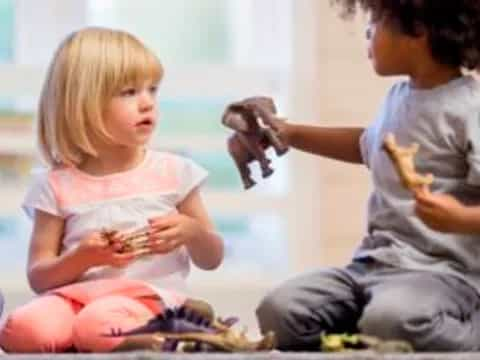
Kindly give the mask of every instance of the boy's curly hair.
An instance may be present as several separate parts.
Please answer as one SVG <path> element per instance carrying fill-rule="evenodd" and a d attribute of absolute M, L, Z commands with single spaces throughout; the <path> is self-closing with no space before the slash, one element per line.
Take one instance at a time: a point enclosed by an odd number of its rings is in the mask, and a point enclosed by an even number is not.
<path fill-rule="evenodd" d="M 480 0 L 329 0 L 333 4 L 339 5 L 342 9 L 342 14 L 347 17 L 354 15 L 358 9 L 371 13 L 374 18 L 386 17 L 394 27 L 403 33 L 412 36 L 418 35 L 420 30 L 426 31 L 433 57 L 440 63 L 457 67 L 463 67 L 469 69 L 480 68 Z"/>

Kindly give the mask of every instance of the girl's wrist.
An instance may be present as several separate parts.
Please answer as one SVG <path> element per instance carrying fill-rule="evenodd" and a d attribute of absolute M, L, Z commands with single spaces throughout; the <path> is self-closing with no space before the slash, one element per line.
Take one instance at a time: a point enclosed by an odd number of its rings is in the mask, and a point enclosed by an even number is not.
<path fill-rule="evenodd" d="M 72 251 L 69 255 L 73 261 L 77 264 L 78 267 L 83 269 L 85 271 L 95 266 L 95 262 L 93 257 L 88 255 L 88 252 L 84 250 L 80 245 L 73 250 Z"/>

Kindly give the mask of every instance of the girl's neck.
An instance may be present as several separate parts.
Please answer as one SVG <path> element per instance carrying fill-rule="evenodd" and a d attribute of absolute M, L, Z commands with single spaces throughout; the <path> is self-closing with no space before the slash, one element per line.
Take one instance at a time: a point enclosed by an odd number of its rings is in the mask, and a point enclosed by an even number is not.
<path fill-rule="evenodd" d="M 98 157 L 87 157 L 83 163 L 77 167 L 80 170 L 90 175 L 97 176 L 103 176 L 127 171 L 132 169 L 139 165 L 144 159 L 146 155 L 146 148 L 141 148 L 135 149 L 128 148 L 124 149 L 117 149 L 114 151 L 99 151 Z"/>
<path fill-rule="evenodd" d="M 426 66 L 418 66 L 410 75 L 410 80 L 412 87 L 419 89 L 430 89 L 447 83 L 453 80 L 462 76 L 460 68 L 436 64 L 426 64 Z"/>

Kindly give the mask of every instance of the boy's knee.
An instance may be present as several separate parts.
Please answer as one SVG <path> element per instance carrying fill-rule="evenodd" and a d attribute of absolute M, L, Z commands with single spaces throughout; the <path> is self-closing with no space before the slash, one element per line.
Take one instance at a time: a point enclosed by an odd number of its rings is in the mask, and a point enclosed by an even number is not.
<path fill-rule="evenodd" d="M 270 331 L 274 331 L 278 348 L 284 350 L 290 350 L 297 344 L 303 343 L 301 331 L 295 321 L 296 318 L 292 311 L 292 302 L 293 300 L 284 289 L 277 289 L 266 296 L 259 305 L 256 310 L 256 314 L 260 330 L 264 334 Z"/>
<path fill-rule="evenodd" d="M 429 315 L 429 311 L 421 311 L 421 309 L 406 309 L 405 306 L 392 304 L 376 304 L 374 303 L 366 306 L 358 324 L 359 329 L 364 333 L 370 335 L 385 339 L 398 339 L 410 341 L 414 340 L 419 334 L 419 328 L 421 327 L 423 331 L 430 331 L 429 327 L 433 326 L 432 319 Z"/>
<path fill-rule="evenodd" d="M 284 296 L 282 296 L 280 291 L 270 292 L 267 296 L 265 296 L 258 306 L 256 310 L 256 314 L 259 324 L 261 331 L 265 333 L 265 332 L 269 331 L 274 330 L 278 327 L 278 323 L 287 315 L 287 306 L 288 300 L 286 300 Z"/>

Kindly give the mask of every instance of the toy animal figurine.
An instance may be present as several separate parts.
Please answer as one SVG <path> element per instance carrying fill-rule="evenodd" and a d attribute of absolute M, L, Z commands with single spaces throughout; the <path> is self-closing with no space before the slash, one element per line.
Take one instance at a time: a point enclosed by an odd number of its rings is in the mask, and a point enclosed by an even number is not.
<path fill-rule="evenodd" d="M 288 148 L 277 135 L 272 127 L 272 118 L 275 117 L 276 111 L 275 105 L 271 99 L 267 97 L 251 97 L 239 102 L 232 103 L 226 109 L 222 117 L 222 123 L 236 132 L 228 139 L 228 150 L 238 169 L 245 189 L 249 189 L 257 183 L 251 178 L 251 173 L 248 164 L 256 159 L 259 162 L 263 178 L 270 176 L 274 172 L 270 166 L 271 160 L 266 157 L 265 150 L 272 145 L 277 155 L 280 156 L 287 152 Z M 263 123 L 259 123 L 259 118 Z"/>
<path fill-rule="evenodd" d="M 376 337 L 362 334 L 347 334 L 321 334 L 320 339 L 320 349 L 324 352 L 350 352 L 356 350 L 372 350 L 379 353 L 412 353 L 414 350 L 411 344 L 403 340 L 382 340 Z"/>
<path fill-rule="evenodd" d="M 433 182 L 434 178 L 432 174 L 422 175 L 418 174 L 415 169 L 414 158 L 415 155 L 418 151 L 419 145 L 415 143 L 406 148 L 397 145 L 394 135 L 392 133 L 388 133 L 385 137 L 383 147 L 391 159 L 399 175 L 403 185 L 409 190 L 414 191 L 421 187 L 430 185 Z"/>
<path fill-rule="evenodd" d="M 133 252 L 136 257 L 147 255 L 151 254 L 151 249 L 149 245 L 148 231 L 144 229 L 140 229 L 138 230 L 132 231 L 124 234 L 122 243 L 120 249 L 117 251 L 120 253 Z M 112 243 L 112 237 L 115 232 L 116 231 L 104 229 L 101 233 L 104 238 L 106 238 L 109 243 Z"/>
<path fill-rule="evenodd" d="M 264 351 L 273 349 L 275 345 L 275 339 L 273 333 L 269 333 L 263 337 L 260 341 L 256 342 L 249 341 L 243 332 L 239 334 L 234 331 L 231 327 L 238 319 L 234 318 L 229 318 L 225 320 L 217 319 L 213 319 L 213 313 L 197 311 L 192 307 L 187 305 L 177 308 L 169 309 L 153 318 L 143 326 L 129 331 L 114 330 L 106 336 L 121 337 L 130 337 L 141 336 L 147 334 L 151 334 L 155 336 L 157 347 L 152 347 L 151 350 L 156 350 L 173 352 L 179 350 L 182 345 L 181 351 L 208 351 L 241 352 Z M 135 348 L 127 347 L 120 350 L 136 350 Z"/>

